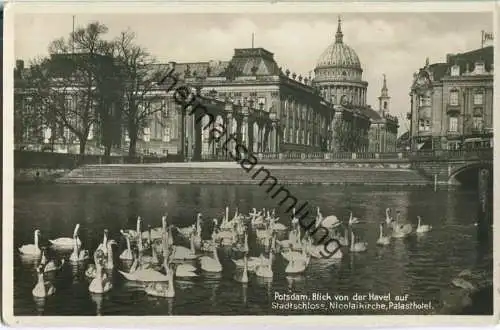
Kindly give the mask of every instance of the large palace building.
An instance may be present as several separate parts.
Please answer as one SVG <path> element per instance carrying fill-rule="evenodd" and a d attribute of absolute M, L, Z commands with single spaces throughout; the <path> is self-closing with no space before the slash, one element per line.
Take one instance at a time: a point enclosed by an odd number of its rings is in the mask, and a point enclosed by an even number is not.
<path fill-rule="evenodd" d="M 446 63 L 430 64 L 427 59 L 425 66 L 414 75 L 414 81 L 410 91 L 411 101 L 411 127 L 410 134 L 412 149 L 449 149 L 491 147 L 493 127 L 493 46 L 489 46 L 461 54 L 447 54 Z"/>
<path fill-rule="evenodd" d="M 303 76 L 281 68 L 276 62 L 272 53 L 262 48 L 235 49 L 233 57 L 228 61 L 217 61 L 186 63 L 173 63 L 176 84 L 190 87 L 216 120 L 212 125 L 222 124 L 254 153 L 319 152 L 350 151 L 355 152 L 371 151 L 378 152 L 393 151 L 390 141 L 395 141 L 398 127 L 397 119 L 387 114 L 389 98 L 386 91 L 383 95 L 385 107 L 377 112 L 366 105 L 367 82 L 363 80 L 361 63 L 355 51 L 344 42 L 340 19 L 334 40 L 321 55 L 314 70 L 315 76 Z M 137 144 L 137 152 L 143 154 L 181 154 L 190 159 L 216 159 L 226 156 L 221 143 L 210 134 L 211 129 L 202 129 L 210 122 L 207 115 L 202 122 L 196 122 L 196 116 L 188 116 L 174 100 L 174 91 L 160 86 L 150 95 L 159 111 L 150 117 L 146 126 L 141 132 Z M 126 151 L 130 140 L 124 128 L 119 150 Z M 97 142 L 96 134 L 92 134 L 90 143 Z"/>

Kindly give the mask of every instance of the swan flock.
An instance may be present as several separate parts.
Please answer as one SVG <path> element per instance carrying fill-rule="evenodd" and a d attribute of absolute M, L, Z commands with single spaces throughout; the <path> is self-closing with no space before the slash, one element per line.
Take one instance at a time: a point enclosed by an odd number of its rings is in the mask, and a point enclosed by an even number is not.
<path fill-rule="evenodd" d="M 293 211 L 289 224 L 281 223 L 274 210 L 254 209 L 247 214 L 239 213 L 238 208 L 232 217 L 227 206 L 220 219 L 205 220 L 199 212 L 192 225 L 181 227 L 168 222 L 166 215 L 162 216 L 160 226 L 143 228 L 144 220 L 139 216 L 133 229 L 121 229 L 112 239 L 107 229 L 102 230 L 102 240 L 92 253 L 79 236 L 80 224 L 76 224 L 72 236 L 45 240 L 48 246 L 42 246 L 43 231 L 35 229 L 33 233 L 33 244 L 26 244 L 18 248 L 21 258 L 33 258 L 37 261 L 35 269 L 37 277 L 32 293 L 35 298 L 42 299 L 56 294 L 57 285 L 49 280 L 48 274 L 59 272 L 69 265 L 83 265 L 83 272 L 88 282 L 88 294 L 105 294 L 113 289 L 113 273 L 128 281 L 139 283 L 147 295 L 169 298 L 175 297 L 177 280 L 194 280 L 210 274 L 232 273 L 234 280 L 240 283 L 248 283 L 254 278 L 273 279 L 278 271 L 287 274 L 300 274 L 306 272 L 310 263 L 317 259 L 341 260 L 346 253 L 364 253 L 371 245 L 359 239 L 358 228 L 368 221 L 362 221 L 350 214 L 346 222 L 333 215 L 323 217 L 319 208 L 313 222 L 305 229 Z M 418 225 L 414 228 L 410 223 L 402 224 L 399 212 L 394 220 L 388 207 L 385 220 L 378 221 L 379 235 L 375 245 L 382 246 L 390 245 L 392 239 L 405 237 L 413 233 L 422 234 L 430 232 L 433 226 L 422 224 L 422 217 L 417 217 Z"/>

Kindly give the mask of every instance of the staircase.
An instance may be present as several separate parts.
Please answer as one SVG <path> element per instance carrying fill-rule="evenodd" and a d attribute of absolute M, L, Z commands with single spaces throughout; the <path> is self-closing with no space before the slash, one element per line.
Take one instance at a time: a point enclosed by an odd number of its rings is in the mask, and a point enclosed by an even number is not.
<path fill-rule="evenodd" d="M 193 184 L 259 184 L 267 175 L 267 171 L 262 171 L 253 178 L 261 166 L 257 165 L 247 173 L 244 169 L 236 165 L 232 167 L 184 166 L 180 165 L 175 166 L 150 165 L 87 165 L 74 170 L 57 181 L 61 183 L 146 183 Z M 425 186 L 432 182 L 414 170 L 401 169 L 349 168 L 321 168 L 289 166 L 271 166 L 264 166 L 277 180 L 279 184 L 320 184 L 331 185 L 340 184 L 373 185 Z M 271 184 L 275 181 L 270 177 L 265 184 Z"/>

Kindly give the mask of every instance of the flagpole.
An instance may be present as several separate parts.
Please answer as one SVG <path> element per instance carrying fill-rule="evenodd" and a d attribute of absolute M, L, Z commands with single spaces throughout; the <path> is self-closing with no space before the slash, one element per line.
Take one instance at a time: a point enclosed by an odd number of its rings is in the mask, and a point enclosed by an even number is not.
<path fill-rule="evenodd" d="M 485 33 L 483 29 L 481 32 L 481 48 L 484 48 L 484 33 Z"/>
<path fill-rule="evenodd" d="M 252 33 L 252 50 L 254 47 L 254 33 Z"/>
<path fill-rule="evenodd" d="M 72 23 L 72 51 L 74 55 L 75 52 L 74 40 L 75 26 L 75 15 L 73 15 L 72 20 L 73 20 Z"/>

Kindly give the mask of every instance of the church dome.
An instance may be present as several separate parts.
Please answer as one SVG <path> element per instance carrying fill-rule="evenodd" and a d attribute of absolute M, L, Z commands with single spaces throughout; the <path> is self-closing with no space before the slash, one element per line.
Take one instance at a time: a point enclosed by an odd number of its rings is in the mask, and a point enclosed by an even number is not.
<path fill-rule="evenodd" d="M 316 68 L 326 68 L 337 67 L 357 69 L 361 69 L 361 64 L 358 56 L 354 50 L 349 46 L 343 42 L 343 34 L 341 30 L 341 23 L 339 19 L 337 34 L 336 35 L 335 42 L 333 43 L 322 53 L 317 62 Z"/>

